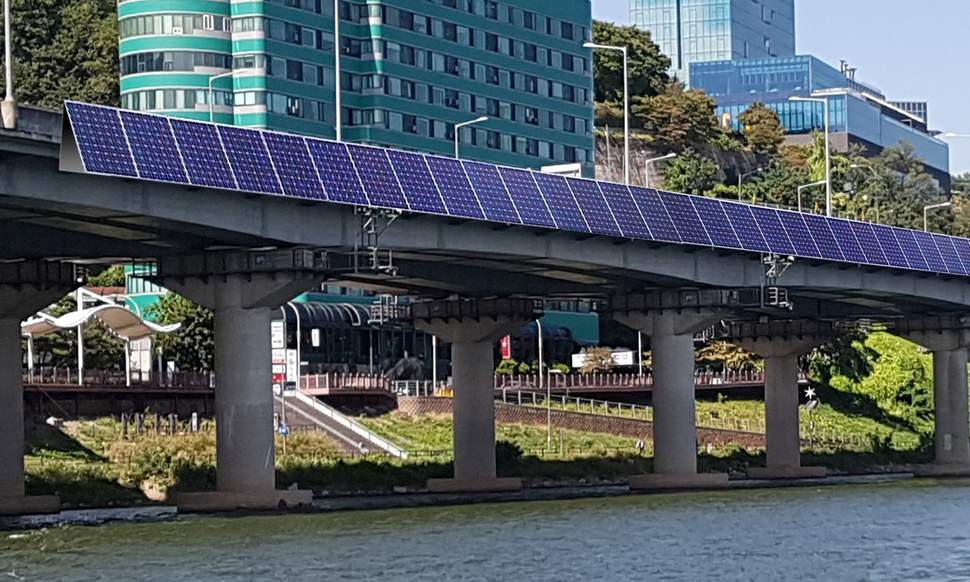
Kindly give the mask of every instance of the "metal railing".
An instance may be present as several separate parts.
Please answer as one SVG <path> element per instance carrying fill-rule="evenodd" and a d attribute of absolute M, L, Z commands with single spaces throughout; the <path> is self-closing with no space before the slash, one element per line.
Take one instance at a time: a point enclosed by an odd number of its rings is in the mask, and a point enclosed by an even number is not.
<path fill-rule="evenodd" d="M 392 388 L 389 381 L 383 376 L 378 374 L 326 373 L 328 374 L 321 374 L 303 375 L 301 379 L 301 389 L 306 390 L 324 390 L 332 393 L 337 392 L 358 392 L 362 391 L 375 392 L 391 392 Z"/>
<path fill-rule="evenodd" d="M 30 371 L 24 371 L 22 378 L 24 384 L 49 387 L 55 386 L 76 387 L 80 386 L 111 387 L 123 388 L 127 386 L 125 370 L 84 370 L 83 382 L 79 382 L 77 369 L 73 367 L 37 367 Z M 181 372 L 171 372 L 160 375 L 156 373 L 137 371 L 132 371 L 130 377 L 131 387 L 171 388 L 209 390 L 215 387 L 214 373 Z"/>
<path fill-rule="evenodd" d="M 361 438 L 390 455 L 401 458 L 407 458 L 407 452 L 357 422 L 317 399 L 297 391 L 292 397 L 301 403 L 311 408 L 317 413 L 330 419 Z"/>
<path fill-rule="evenodd" d="M 565 374 L 552 373 L 544 375 L 544 380 L 552 391 L 559 391 L 588 389 L 627 391 L 640 388 L 647 389 L 653 387 L 653 378 L 651 374 L 621 373 L 593 373 Z M 695 386 L 708 387 L 724 385 L 729 386 L 758 386 L 764 384 L 765 372 L 752 370 L 713 372 L 698 370 L 695 374 Z M 502 375 L 496 374 L 495 379 L 495 390 L 527 388 L 539 388 L 539 374 L 520 374 Z M 809 380 L 807 372 L 799 372 L 799 382 L 803 383 Z"/>

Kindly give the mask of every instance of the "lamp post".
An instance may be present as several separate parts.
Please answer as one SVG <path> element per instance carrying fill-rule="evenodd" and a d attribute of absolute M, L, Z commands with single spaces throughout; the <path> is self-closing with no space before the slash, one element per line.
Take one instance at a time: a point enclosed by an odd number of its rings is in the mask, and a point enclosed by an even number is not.
<path fill-rule="evenodd" d="M 624 181 L 628 186 L 630 183 L 630 143 L 629 104 L 630 100 L 629 87 L 628 51 L 627 47 L 604 45 L 591 42 L 587 42 L 582 45 L 586 48 L 594 50 L 606 50 L 621 51 L 623 58 L 624 100 Z"/>
<path fill-rule="evenodd" d="M 947 208 L 952 206 L 952 202 L 944 202 L 941 203 L 924 206 L 923 211 L 923 228 L 924 232 L 928 232 L 928 212 L 931 210 Z"/>
<path fill-rule="evenodd" d="M 475 119 L 468 121 L 456 124 L 454 130 L 454 157 L 459 160 L 459 150 L 460 132 L 461 128 L 485 122 L 490 118 L 486 116 L 482 116 Z"/>
<path fill-rule="evenodd" d="M 651 188 L 650 171 L 650 166 L 655 163 L 662 161 L 671 159 L 677 157 L 678 153 L 670 153 L 663 156 L 645 160 L 645 172 L 646 180 L 645 184 L 647 188 Z"/>
<path fill-rule="evenodd" d="M 544 355 L 544 344 L 542 323 L 540 319 L 536 319 L 538 343 L 538 376 L 539 388 L 540 394 L 544 387 L 546 393 L 547 439 L 547 449 L 551 448 L 552 439 L 551 420 L 551 388 L 548 382 L 544 381 L 543 359 Z"/>
<path fill-rule="evenodd" d="M 825 175 L 826 189 L 826 215 L 832 217 L 832 202 L 831 160 L 830 141 L 829 102 L 827 97 L 807 97 L 791 96 L 788 101 L 799 102 L 814 102 L 823 104 L 824 118 Z"/>
<path fill-rule="evenodd" d="M 0 105 L 0 116 L 2 116 L 2 127 L 8 129 L 15 129 L 16 125 L 16 103 L 13 92 L 13 66 L 12 43 L 12 27 L 11 4 L 12 0 L 4 0 L 4 26 L 5 80 L 6 91 L 5 97 Z"/>
<path fill-rule="evenodd" d="M 214 111 L 213 88 L 213 81 L 222 78 L 231 77 L 234 73 L 234 71 L 230 71 L 219 74 L 209 77 L 208 84 L 209 119 L 210 123 L 214 121 Z"/>
<path fill-rule="evenodd" d="M 821 186 L 827 183 L 824 181 L 819 181 L 808 184 L 802 185 L 797 187 L 797 197 L 798 211 L 801 212 L 803 211 L 802 204 L 802 194 L 803 190 L 814 187 Z"/>
<path fill-rule="evenodd" d="M 333 25 L 334 29 L 335 93 L 335 125 L 336 141 L 342 141 L 342 97 L 341 58 L 340 25 L 340 0 L 334 0 L 333 6 L 334 12 L 334 20 Z"/>
<path fill-rule="evenodd" d="M 751 171 L 744 173 L 739 171 L 738 176 L 738 200 L 741 201 L 743 197 L 742 194 L 742 183 L 744 178 L 752 176 L 763 171 L 764 168 L 759 167 Z"/>

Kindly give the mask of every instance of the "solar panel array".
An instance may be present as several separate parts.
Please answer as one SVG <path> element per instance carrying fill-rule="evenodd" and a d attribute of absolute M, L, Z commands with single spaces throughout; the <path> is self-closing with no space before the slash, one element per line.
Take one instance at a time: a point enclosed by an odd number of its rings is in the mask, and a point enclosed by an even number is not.
<path fill-rule="evenodd" d="M 68 101 L 66 109 L 85 172 L 91 173 L 416 212 L 597 235 L 801 257 L 809 259 L 970 276 L 970 240 L 891 227 L 605 182 L 560 176 L 475 162 L 345 143 L 296 135 L 176 119 Z"/>

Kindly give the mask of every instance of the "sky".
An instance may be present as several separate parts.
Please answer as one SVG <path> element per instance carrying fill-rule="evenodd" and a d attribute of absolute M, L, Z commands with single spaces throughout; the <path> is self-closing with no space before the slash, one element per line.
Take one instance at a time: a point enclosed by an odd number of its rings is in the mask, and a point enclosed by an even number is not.
<path fill-rule="evenodd" d="M 926 0 L 917 3 L 910 0 L 796 0 L 796 40 L 798 53 L 815 55 L 835 67 L 842 58 L 858 69 L 857 78 L 881 89 L 890 99 L 929 101 L 929 122 L 931 129 L 960 134 L 970 134 L 970 8 L 970 0 Z M 594 18 L 629 24 L 628 0 L 593 0 Z M 970 172 L 970 138 L 949 138 L 952 174 Z"/>

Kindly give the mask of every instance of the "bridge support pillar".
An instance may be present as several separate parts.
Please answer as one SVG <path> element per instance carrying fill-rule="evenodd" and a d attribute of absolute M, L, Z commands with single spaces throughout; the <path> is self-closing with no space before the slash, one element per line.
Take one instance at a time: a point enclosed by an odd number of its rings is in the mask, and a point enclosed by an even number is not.
<path fill-rule="evenodd" d="M 801 443 L 799 418 L 798 357 L 814 348 L 820 341 L 813 338 L 788 339 L 782 338 L 760 338 L 737 342 L 746 350 L 761 355 L 765 360 L 765 390 L 767 459 L 765 468 L 748 468 L 748 476 L 755 479 L 787 479 L 824 477 L 827 473 L 824 467 L 801 467 Z"/>
<path fill-rule="evenodd" d="M 441 318 L 435 317 L 434 308 L 424 316 L 415 312 L 415 326 L 451 344 L 452 353 L 453 399 L 454 472 L 453 479 L 431 479 L 426 486 L 433 492 L 481 492 L 514 491 L 521 489 L 521 480 L 517 478 L 498 478 L 496 462 L 494 368 L 494 345 L 501 337 L 517 331 L 537 316 L 531 301 L 508 302 L 503 300 L 496 304 L 483 301 L 434 302 L 440 310 Z M 481 310 L 486 317 L 475 316 L 474 312 Z"/>
<path fill-rule="evenodd" d="M 654 382 L 652 395 L 654 412 L 653 435 L 655 456 L 653 474 L 632 477 L 629 482 L 632 489 L 686 489 L 724 486 L 727 482 L 727 474 L 698 474 L 697 469 L 697 431 L 696 427 L 694 361 L 694 334 L 715 322 L 717 316 L 713 312 L 658 311 L 652 312 L 617 313 L 613 316 L 620 322 L 649 336 L 652 353 Z"/>
<path fill-rule="evenodd" d="M 60 512 L 60 499 L 56 496 L 26 496 L 24 479 L 25 431 L 23 384 L 23 359 L 21 329 L 21 321 L 61 298 L 75 286 L 74 266 L 55 263 L 26 262 L 0 265 L 0 515 L 13 515 Z"/>
<path fill-rule="evenodd" d="M 188 512 L 291 508 L 311 505 L 312 490 L 276 490 L 270 323 L 272 309 L 318 283 L 320 278 L 310 270 L 277 265 L 268 272 L 260 270 L 244 270 L 244 265 L 254 265 L 245 255 L 203 256 L 201 265 L 183 258 L 173 264 L 162 263 L 159 267 L 159 278 L 165 286 L 212 310 L 214 314 L 216 394 L 215 398 L 217 491 L 179 494 L 176 500 L 179 510 Z M 266 259 L 257 263 L 271 266 L 286 258 L 288 252 L 265 254 Z"/>
<path fill-rule="evenodd" d="M 901 335 L 932 352 L 934 380 L 935 431 L 934 444 L 934 464 L 917 468 L 915 472 L 922 475 L 936 475 L 943 476 L 954 475 L 963 476 L 970 475 L 970 423 L 969 419 L 967 366 L 970 341 L 970 330 L 958 329 L 908 331 Z"/>

